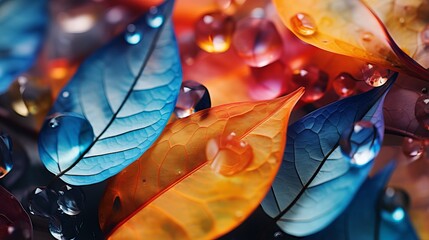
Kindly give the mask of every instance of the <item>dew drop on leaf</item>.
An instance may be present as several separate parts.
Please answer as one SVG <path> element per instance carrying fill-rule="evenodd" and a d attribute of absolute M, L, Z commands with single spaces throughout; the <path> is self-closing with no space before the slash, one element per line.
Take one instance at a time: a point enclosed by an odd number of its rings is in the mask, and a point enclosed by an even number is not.
<path fill-rule="evenodd" d="M 274 62 L 280 58 L 283 52 L 283 43 L 281 37 L 274 24 L 270 20 L 261 18 L 246 18 L 239 21 L 233 36 L 233 46 L 237 53 L 244 61 L 247 65 L 254 67 L 262 67 Z"/>
<path fill-rule="evenodd" d="M 4 133 L 0 133 L 0 152 L 1 156 L 0 163 L 0 178 L 2 178 L 8 173 L 9 173 L 13 166 L 12 153 L 12 141 L 10 137 L 6 134 Z"/>
<path fill-rule="evenodd" d="M 208 162 L 213 170 L 217 173 L 227 176 L 231 176 L 241 172 L 253 161 L 253 152 L 252 148 L 249 144 L 244 141 L 239 139 L 233 131 L 229 135 L 211 139 L 207 142 L 206 149 L 206 155 Z"/>
<path fill-rule="evenodd" d="M 367 85 L 368 85 L 372 87 L 379 87 L 385 84 L 387 81 L 389 77 L 390 73 L 388 69 L 386 69 L 376 66 L 372 64 L 365 64 L 362 69 L 362 73 L 363 79 Z"/>
<path fill-rule="evenodd" d="M 333 81 L 333 87 L 337 95 L 341 96 L 342 97 L 346 97 L 351 95 L 355 92 L 356 86 L 356 80 L 349 73 L 343 72 L 342 71 Z"/>
<path fill-rule="evenodd" d="M 190 80 L 183 82 L 180 91 L 174 112 L 178 118 L 185 118 L 198 111 L 212 107 L 211 106 L 211 101 L 209 93 L 205 86 L 197 82 Z"/>
<path fill-rule="evenodd" d="M 380 150 L 381 146 L 381 140 L 377 130 L 375 126 L 371 122 L 367 121 L 359 121 L 354 124 L 351 128 L 347 129 L 342 133 L 339 144 L 344 157 L 350 161 L 351 166 L 361 166 L 365 165 L 376 157 Z"/>
<path fill-rule="evenodd" d="M 424 145 L 423 141 L 407 137 L 405 137 L 403 141 L 402 148 L 402 150 L 405 156 L 411 160 L 416 160 L 420 158 L 423 155 L 424 151 Z"/>
<path fill-rule="evenodd" d="M 196 42 L 199 47 L 205 51 L 211 53 L 219 53 L 224 52 L 228 50 L 231 44 L 232 35 L 234 31 L 234 19 L 230 16 L 227 15 L 220 12 L 214 12 L 203 15 L 197 22 L 195 26 L 195 30 Z"/>
<path fill-rule="evenodd" d="M 329 82 L 329 75 L 325 72 L 314 66 L 311 66 L 300 69 L 294 70 L 292 78 L 293 83 L 298 86 L 302 86 L 306 88 L 305 93 L 301 99 L 304 102 L 310 103 L 318 100 L 323 97 L 326 92 Z"/>
<path fill-rule="evenodd" d="M 78 188 L 73 188 L 67 185 L 62 188 L 62 189 L 58 191 L 59 194 L 58 198 L 57 203 L 61 211 L 68 215 L 73 216 L 81 213 L 81 212 L 84 208 L 84 203 L 85 201 L 83 192 Z"/>
<path fill-rule="evenodd" d="M 160 12 L 159 11 L 157 7 L 151 7 L 149 10 L 149 12 L 146 17 L 147 22 L 148 26 L 153 27 L 151 28 L 156 28 L 160 27 L 163 23 L 164 22 L 164 18 Z"/>
<path fill-rule="evenodd" d="M 416 100 L 415 109 L 415 116 L 417 120 L 421 126 L 422 127 L 427 130 L 429 130 L 429 95 L 425 94 L 423 94 Z"/>
<path fill-rule="evenodd" d="M 382 197 L 381 198 L 381 214 L 382 218 L 388 221 L 393 222 L 400 222 L 404 219 L 405 215 L 405 211 L 409 208 L 410 204 L 410 198 L 404 190 L 397 188 L 388 187 L 386 188 Z"/>
<path fill-rule="evenodd" d="M 133 45 L 137 44 L 141 41 L 142 37 L 142 36 L 141 32 L 137 30 L 136 26 L 133 24 L 129 24 L 127 27 L 127 29 L 125 35 L 125 39 L 128 43 Z"/>
<path fill-rule="evenodd" d="M 305 13 L 296 13 L 290 20 L 291 26 L 293 30 L 301 35 L 306 36 L 310 36 L 316 33 L 317 29 L 316 23 L 312 17 Z"/>

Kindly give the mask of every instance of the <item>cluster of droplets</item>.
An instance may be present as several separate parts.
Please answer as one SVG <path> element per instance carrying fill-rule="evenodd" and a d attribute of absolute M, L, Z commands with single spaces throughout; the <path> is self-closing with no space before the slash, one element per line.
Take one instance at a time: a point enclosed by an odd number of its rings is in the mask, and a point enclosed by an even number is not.
<path fill-rule="evenodd" d="M 82 212 L 84 209 L 85 198 L 83 192 L 78 188 L 73 188 L 67 185 L 63 185 L 59 190 L 55 190 L 48 187 L 38 187 L 29 195 L 29 210 L 31 214 L 37 216 L 49 219 L 49 230 L 53 237 L 63 240 L 66 239 L 74 239 L 78 236 L 83 223 L 82 216 Z"/>
<path fill-rule="evenodd" d="M 130 24 L 126 27 L 126 31 L 124 35 L 124 38 L 127 43 L 131 45 L 135 45 L 139 44 L 142 40 L 143 39 L 143 35 L 142 26 L 138 26 L 134 24 Z M 164 22 L 164 17 L 162 13 L 159 9 L 158 7 L 151 7 L 147 13 L 146 16 L 146 25 L 151 28 L 157 28 L 161 27 Z"/>

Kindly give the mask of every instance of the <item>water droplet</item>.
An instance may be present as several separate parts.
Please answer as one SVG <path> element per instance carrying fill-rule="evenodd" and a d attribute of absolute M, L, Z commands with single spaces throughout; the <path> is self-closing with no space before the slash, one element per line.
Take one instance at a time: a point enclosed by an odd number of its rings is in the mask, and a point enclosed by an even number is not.
<path fill-rule="evenodd" d="M 212 107 L 211 106 L 211 102 L 209 92 L 205 86 L 197 82 L 190 80 L 183 82 L 181 88 L 174 112 L 178 118 L 185 118 L 198 111 Z"/>
<path fill-rule="evenodd" d="M 402 148 L 402 150 L 405 156 L 406 156 L 411 160 L 413 161 L 418 159 L 423 155 L 424 151 L 424 142 L 416 139 L 405 137 L 403 141 Z"/>
<path fill-rule="evenodd" d="M 149 10 L 149 12 L 146 17 L 147 23 L 149 26 L 153 28 L 157 28 L 161 26 L 162 25 L 164 21 L 164 17 L 162 15 L 159 11 L 157 7 L 151 7 Z"/>
<path fill-rule="evenodd" d="M 373 40 L 374 39 L 374 35 L 370 32 L 362 32 L 361 35 L 361 39 L 366 42 L 369 42 Z"/>
<path fill-rule="evenodd" d="M 63 98 L 68 98 L 70 96 L 70 92 L 66 91 L 63 91 L 61 95 Z"/>
<path fill-rule="evenodd" d="M 1 132 L 0 135 L 0 152 L 1 156 L 0 163 L 0 178 L 2 178 L 7 174 L 9 173 L 13 166 L 12 153 L 12 141 L 10 137 L 6 134 Z"/>
<path fill-rule="evenodd" d="M 292 78 L 292 81 L 297 87 L 302 86 L 306 88 L 305 93 L 301 99 L 304 102 L 310 103 L 318 100 L 323 97 L 326 92 L 329 82 L 329 75 L 325 72 L 314 66 L 311 66 L 300 69 L 294 70 Z"/>
<path fill-rule="evenodd" d="M 291 26 L 294 31 L 304 36 L 310 36 L 316 33 L 317 29 L 316 23 L 312 17 L 305 13 L 298 13 L 290 19 Z"/>
<path fill-rule="evenodd" d="M 254 67 L 262 67 L 274 62 L 280 58 L 283 52 L 283 43 L 281 37 L 274 24 L 269 19 L 251 18 L 246 18 L 239 21 L 233 36 L 233 46 L 237 53 L 244 61 L 247 65 Z"/>
<path fill-rule="evenodd" d="M 393 222 L 401 222 L 404 218 L 406 213 L 404 212 L 408 209 L 410 205 L 410 198 L 404 190 L 396 188 L 389 187 L 385 189 L 385 190 L 383 195 L 381 199 L 381 203 L 382 215 L 383 219 Z"/>
<path fill-rule="evenodd" d="M 206 155 L 208 162 L 213 170 L 217 173 L 227 176 L 231 176 L 239 173 L 243 171 L 253 160 L 253 151 L 251 146 L 244 141 L 239 139 L 233 131 L 231 134 L 217 138 L 210 139 L 207 143 L 206 148 Z"/>
<path fill-rule="evenodd" d="M 79 235 L 81 227 L 82 227 L 83 223 L 83 221 L 80 215 L 75 216 L 71 216 L 57 212 L 54 216 L 50 218 L 49 225 L 49 230 L 52 236 L 57 239 L 61 240 L 70 239 L 70 240 L 75 239 Z"/>
<path fill-rule="evenodd" d="M 376 157 L 380 150 L 381 146 L 381 140 L 377 130 L 375 126 L 371 122 L 367 121 L 359 121 L 354 124 L 351 128 L 347 129 L 342 133 L 339 144 L 342 152 L 345 158 L 348 159 L 353 166 L 361 166 L 365 165 Z"/>
<path fill-rule="evenodd" d="M 141 41 L 142 37 L 142 34 L 138 31 L 136 26 L 133 24 L 129 24 L 127 27 L 127 29 L 125 35 L 125 39 L 128 43 L 133 45 L 137 44 Z"/>
<path fill-rule="evenodd" d="M 416 100 L 415 111 L 415 116 L 421 127 L 422 127 L 427 130 L 429 130 L 429 95 L 423 94 Z"/>
<path fill-rule="evenodd" d="M 57 203 L 59 207 L 62 211 L 63 212 L 68 215 L 73 216 L 81 213 L 81 212 L 84 208 L 84 203 L 85 201 L 83 192 L 78 188 L 72 188 L 68 186 L 64 186 L 59 193 L 59 195 Z"/>
<path fill-rule="evenodd" d="M 287 70 L 284 64 L 279 61 L 277 61 L 263 67 L 251 68 L 251 73 L 253 77 L 254 83 L 249 88 L 249 94 L 253 99 L 258 100 L 264 100 L 273 99 L 284 94 L 286 91 L 286 78 L 291 76 L 291 72 Z"/>
<path fill-rule="evenodd" d="M 387 82 L 390 72 L 388 69 L 384 69 L 376 66 L 372 64 L 367 64 L 361 69 L 362 73 L 363 79 L 365 83 L 372 87 L 379 87 L 383 85 Z"/>
<path fill-rule="evenodd" d="M 427 24 L 425 28 L 422 31 L 420 35 L 421 37 L 422 43 L 427 46 L 429 46 L 429 24 Z"/>
<path fill-rule="evenodd" d="M 60 171 L 65 170 L 75 162 L 92 143 L 94 136 L 93 130 L 91 124 L 81 115 L 74 113 L 60 113 L 49 116 L 45 122 L 40 133 L 40 139 L 39 143 L 40 147 L 40 157 L 43 159 L 51 159 L 59 163 Z M 61 155 L 61 161 L 57 158 Z"/>
<path fill-rule="evenodd" d="M 196 23 L 195 30 L 196 42 L 199 47 L 205 51 L 211 53 L 219 53 L 227 51 L 230 47 L 232 35 L 234 31 L 234 21 L 232 17 L 227 15 L 220 12 L 214 12 L 202 16 Z"/>
<path fill-rule="evenodd" d="M 29 207 L 30 213 L 37 216 L 49 218 L 50 217 L 56 212 L 58 207 L 56 202 L 57 202 L 58 197 L 57 193 L 53 190 L 49 188 L 45 187 L 37 187 L 29 196 Z"/>
<path fill-rule="evenodd" d="M 245 0 L 216 0 L 217 3 L 219 7 L 224 13 L 232 15 L 233 14 L 247 1 Z"/>
<path fill-rule="evenodd" d="M 356 87 L 356 80 L 348 73 L 343 72 L 338 75 L 333 81 L 333 87 L 338 96 L 345 97 L 352 95 L 355 91 Z"/>

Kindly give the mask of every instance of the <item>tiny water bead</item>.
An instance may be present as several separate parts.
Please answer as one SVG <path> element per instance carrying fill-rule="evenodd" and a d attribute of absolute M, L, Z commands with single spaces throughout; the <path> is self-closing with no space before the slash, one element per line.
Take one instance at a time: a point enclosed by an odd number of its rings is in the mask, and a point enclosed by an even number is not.
<path fill-rule="evenodd" d="M 337 95 L 341 97 L 346 97 L 351 95 L 355 92 L 356 88 L 356 80 L 349 73 L 343 72 L 342 71 L 333 81 L 333 87 Z"/>
<path fill-rule="evenodd" d="M 364 80 L 366 84 L 372 87 L 379 87 L 383 85 L 387 82 L 390 72 L 388 69 L 386 69 L 376 66 L 372 64 L 365 64 L 361 71 L 362 73 L 363 80 Z"/>
<path fill-rule="evenodd" d="M 49 218 L 53 215 L 55 211 L 57 211 L 58 206 L 57 206 L 56 202 L 58 198 L 58 194 L 53 190 L 49 188 L 45 187 L 37 187 L 29 196 L 29 209 L 31 214 L 42 217 Z"/>
<path fill-rule="evenodd" d="M 233 46 L 237 53 L 243 60 L 247 64 L 252 67 L 262 67 L 274 62 L 282 56 L 283 50 L 283 44 L 282 39 L 274 24 L 270 20 L 261 18 L 246 18 L 239 21 L 233 36 Z"/>
<path fill-rule="evenodd" d="M 384 193 L 381 198 L 380 202 L 381 208 L 381 215 L 385 220 L 393 222 L 400 222 L 404 219 L 405 215 L 405 211 L 409 208 L 410 204 L 410 198 L 408 194 L 404 190 L 396 188 L 389 187 L 385 189 Z"/>
<path fill-rule="evenodd" d="M 73 188 L 67 185 L 65 185 L 62 189 L 58 191 L 59 195 L 58 198 L 57 203 L 61 211 L 68 215 L 73 216 L 80 214 L 84 208 L 84 204 L 85 200 L 83 192 L 78 188 Z"/>
<path fill-rule="evenodd" d="M 211 139 L 207 142 L 206 149 L 206 154 L 207 160 L 211 167 L 215 172 L 225 176 L 231 176 L 239 173 L 243 171 L 253 160 L 253 150 L 251 146 L 246 142 L 240 139 L 236 135 L 233 131 L 229 135 Z"/>
<path fill-rule="evenodd" d="M 185 118 L 198 111 L 212 107 L 211 106 L 211 101 L 210 97 L 209 92 L 205 86 L 197 82 L 190 80 L 183 82 L 180 91 L 174 112 L 177 118 Z"/>
<path fill-rule="evenodd" d="M 249 87 L 249 94 L 253 99 L 258 100 L 264 100 L 273 99 L 284 94 L 286 91 L 286 83 L 287 77 L 291 77 L 291 72 L 287 70 L 284 64 L 280 61 L 276 61 L 266 66 L 258 68 L 251 68 L 251 73 L 254 80 L 254 84 Z"/>
<path fill-rule="evenodd" d="M 235 23 L 233 18 L 221 12 L 214 12 L 203 15 L 196 23 L 195 28 L 196 43 L 199 47 L 205 51 L 211 53 L 219 53 L 227 51 L 230 48 L 232 36 L 235 27 Z"/>
<path fill-rule="evenodd" d="M 151 7 L 149 10 L 148 15 L 147 13 L 146 18 L 148 26 L 153 27 L 151 28 L 156 28 L 160 27 L 163 23 L 164 22 L 164 18 L 157 7 Z"/>
<path fill-rule="evenodd" d="M 415 109 L 415 116 L 417 121 L 419 122 L 420 126 L 427 130 L 429 130 L 429 95 L 425 94 L 423 94 L 416 100 Z"/>
<path fill-rule="evenodd" d="M 349 161 L 352 166 L 362 166 L 373 160 L 378 154 L 380 150 L 381 146 L 381 140 L 377 130 L 375 126 L 371 122 L 367 121 L 358 121 L 351 127 L 343 132 L 341 136 L 339 144 L 342 153 L 345 158 Z"/>
<path fill-rule="evenodd" d="M 420 158 L 423 155 L 424 151 L 424 143 L 423 141 L 411 138 L 405 137 L 403 141 L 402 148 L 402 150 L 405 156 L 412 160 L 416 160 Z"/>
<path fill-rule="evenodd" d="M 51 159 L 59 164 L 54 168 L 56 169 L 60 168 L 60 172 L 71 166 L 83 153 L 89 146 L 93 142 L 94 136 L 93 130 L 91 124 L 81 115 L 74 113 L 59 113 L 49 116 L 45 122 L 40 133 L 39 139 L 39 151 L 42 159 Z M 52 159 L 57 157 L 61 155 L 61 159 Z"/>
<path fill-rule="evenodd" d="M 305 13 L 297 13 L 290 19 L 290 23 L 293 30 L 301 35 L 306 36 L 310 36 L 316 33 L 317 29 L 317 25 L 312 17 Z"/>
<path fill-rule="evenodd" d="M 134 24 L 129 24 L 127 27 L 125 35 L 125 39 L 128 43 L 133 45 L 138 44 L 141 40 L 142 39 L 142 35 L 141 33 Z"/>
<path fill-rule="evenodd" d="M 0 152 L 1 156 L 0 163 L 0 178 L 2 178 L 8 174 L 11 170 L 13 166 L 12 153 L 12 141 L 10 137 L 7 134 L 0 132 Z"/>
<path fill-rule="evenodd" d="M 329 82 L 329 75 L 325 72 L 314 66 L 310 66 L 301 69 L 293 70 L 292 81 L 297 87 L 301 86 L 305 87 L 305 93 L 301 99 L 303 102 L 310 103 L 318 100 L 324 96 L 326 92 Z"/>

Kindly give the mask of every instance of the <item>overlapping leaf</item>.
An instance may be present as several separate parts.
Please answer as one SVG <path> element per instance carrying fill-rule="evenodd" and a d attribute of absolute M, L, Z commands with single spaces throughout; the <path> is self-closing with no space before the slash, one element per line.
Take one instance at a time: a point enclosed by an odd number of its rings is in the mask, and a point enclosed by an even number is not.
<path fill-rule="evenodd" d="M 236 103 L 216 107 L 198 112 L 187 118 L 181 119 L 169 125 L 158 140 L 139 160 L 111 179 L 100 206 L 100 223 L 105 232 L 109 232 L 112 239 L 125 239 L 135 237 L 146 239 L 213 239 L 235 227 L 249 215 L 258 205 L 266 193 L 280 165 L 285 142 L 286 130 L 290 112 L 303 93 L 303 89 L 299 89 L 292 94 L 285 97 L 269 101 Z M 239 140 L 250 145 L 253 157 L 244 159 L 251 162 L 242 170 L 230 175 L 222 175 L 211 167 L 206 156 L 206 144 L 211 139 L 222 138 L 232 133 Z M 227 151 L 223 157 L 227 161 L 241 161 L 236 156 L 231 158 Z"/>
<path fill-rule="evenodd" d="M 150 15 L 144 16 L 128 27 L 128 31 L 100 50 L 83 63 L 69 84 L 64 87 L 50 113 L 57 114 L 53 119 L 46 121 L 41 131 L 39 142 L 39 150 L 42 161 L 49 171 L 61 175 L 62 180 L 75 185 L 81 185 L 99 182 L 115 174 L 140 157 L 158 137 L 166 124 L 174 108 L 181 82 L 181 72 L 180 61 L 170 18 L 173 5 L 173 1 L 168 1 L 159 6 L 155 16 Z M 148 25 L 147 20 L 157 17 L 156 24 L 163 23 L 159 26 Z"/>
<path fill-rule="evenodd" d="M 275 0 L 274 2 L 279 14 L 286 25 L 299 37 L 304 41 L 328 51 L 359 58 L 373 63 L 405 72 L 418 77 L 423 78 L 428 75 L 428 71 L 400 49 L 407 48 L 411 51 L 413 46 L 398 46 L 390 35 L 383 23 L 368 6 L 361 1 L 355 0 L 349 1 L 343 0 L 339 1 L 335 0 L 322 1 L 312 0 L 308 0 L 296 2 L 289 0 Z M 298 29 L 291 24 L 291 19 L 300 13 L 304 13 L 314 20 L 316 31 L 313 35 L 304 35 L 300 34 Z M 420 55 L 413 55 L 417 61 Z M 407 39 L 412 36 L 407 35 L 402 38 Z M 400 44 L 408 44 L 408 42 L 401 41 Z M 304 24 L 307 25 L 309 21 L 305 20 Z"/>
<path fill-rule="evenodd" d="M 0 238 L 5 240 L 12 239 L 32 239 L 33 234 L 31 221 L 29 217 L 17 199 L 11 194 L 7 190 L 0 186 L 0 199 L 1 203 L 0 208 Z"/>
<path fill-rule="evenodd" d="M 277 224 L 286 232 L 298 236 L 305 236 L 316 232 L 322 229 L 335 219 L 346 207 L 366 177 L 371 167 L 372 162 L 360 167 L 351 167 L 349 162 L 344 159 L 339 146 L 339 140 L 343 131 L 353 126 L 354 122 L 365 120 L 372 122 L 382 138 L 384 131 L 384 125 L 382 111 L 384 97 L 396 78 L 397 73 L 389 80 L 389 84 L 362 94 L 341 100 L 319 109 L 307 115 L 289 127 L 286 148 L 282 165 L 269 193 L 262 204 L 266 213 L 277 220 Z"/>
<path fill-rule="evenodd" d="M 0 27 L 1 31 L 0 40 L 0 93 L 4 92 L 9 86 L 14 79 L 18 75 L 26 71 L 33 63 L 36 58 L 37 53 L 41 45 L 47 24 L 48 8 L 48 0 L 42 0 L 34 1 L 28 0 L 5 0 L 0 2 Z"/>

